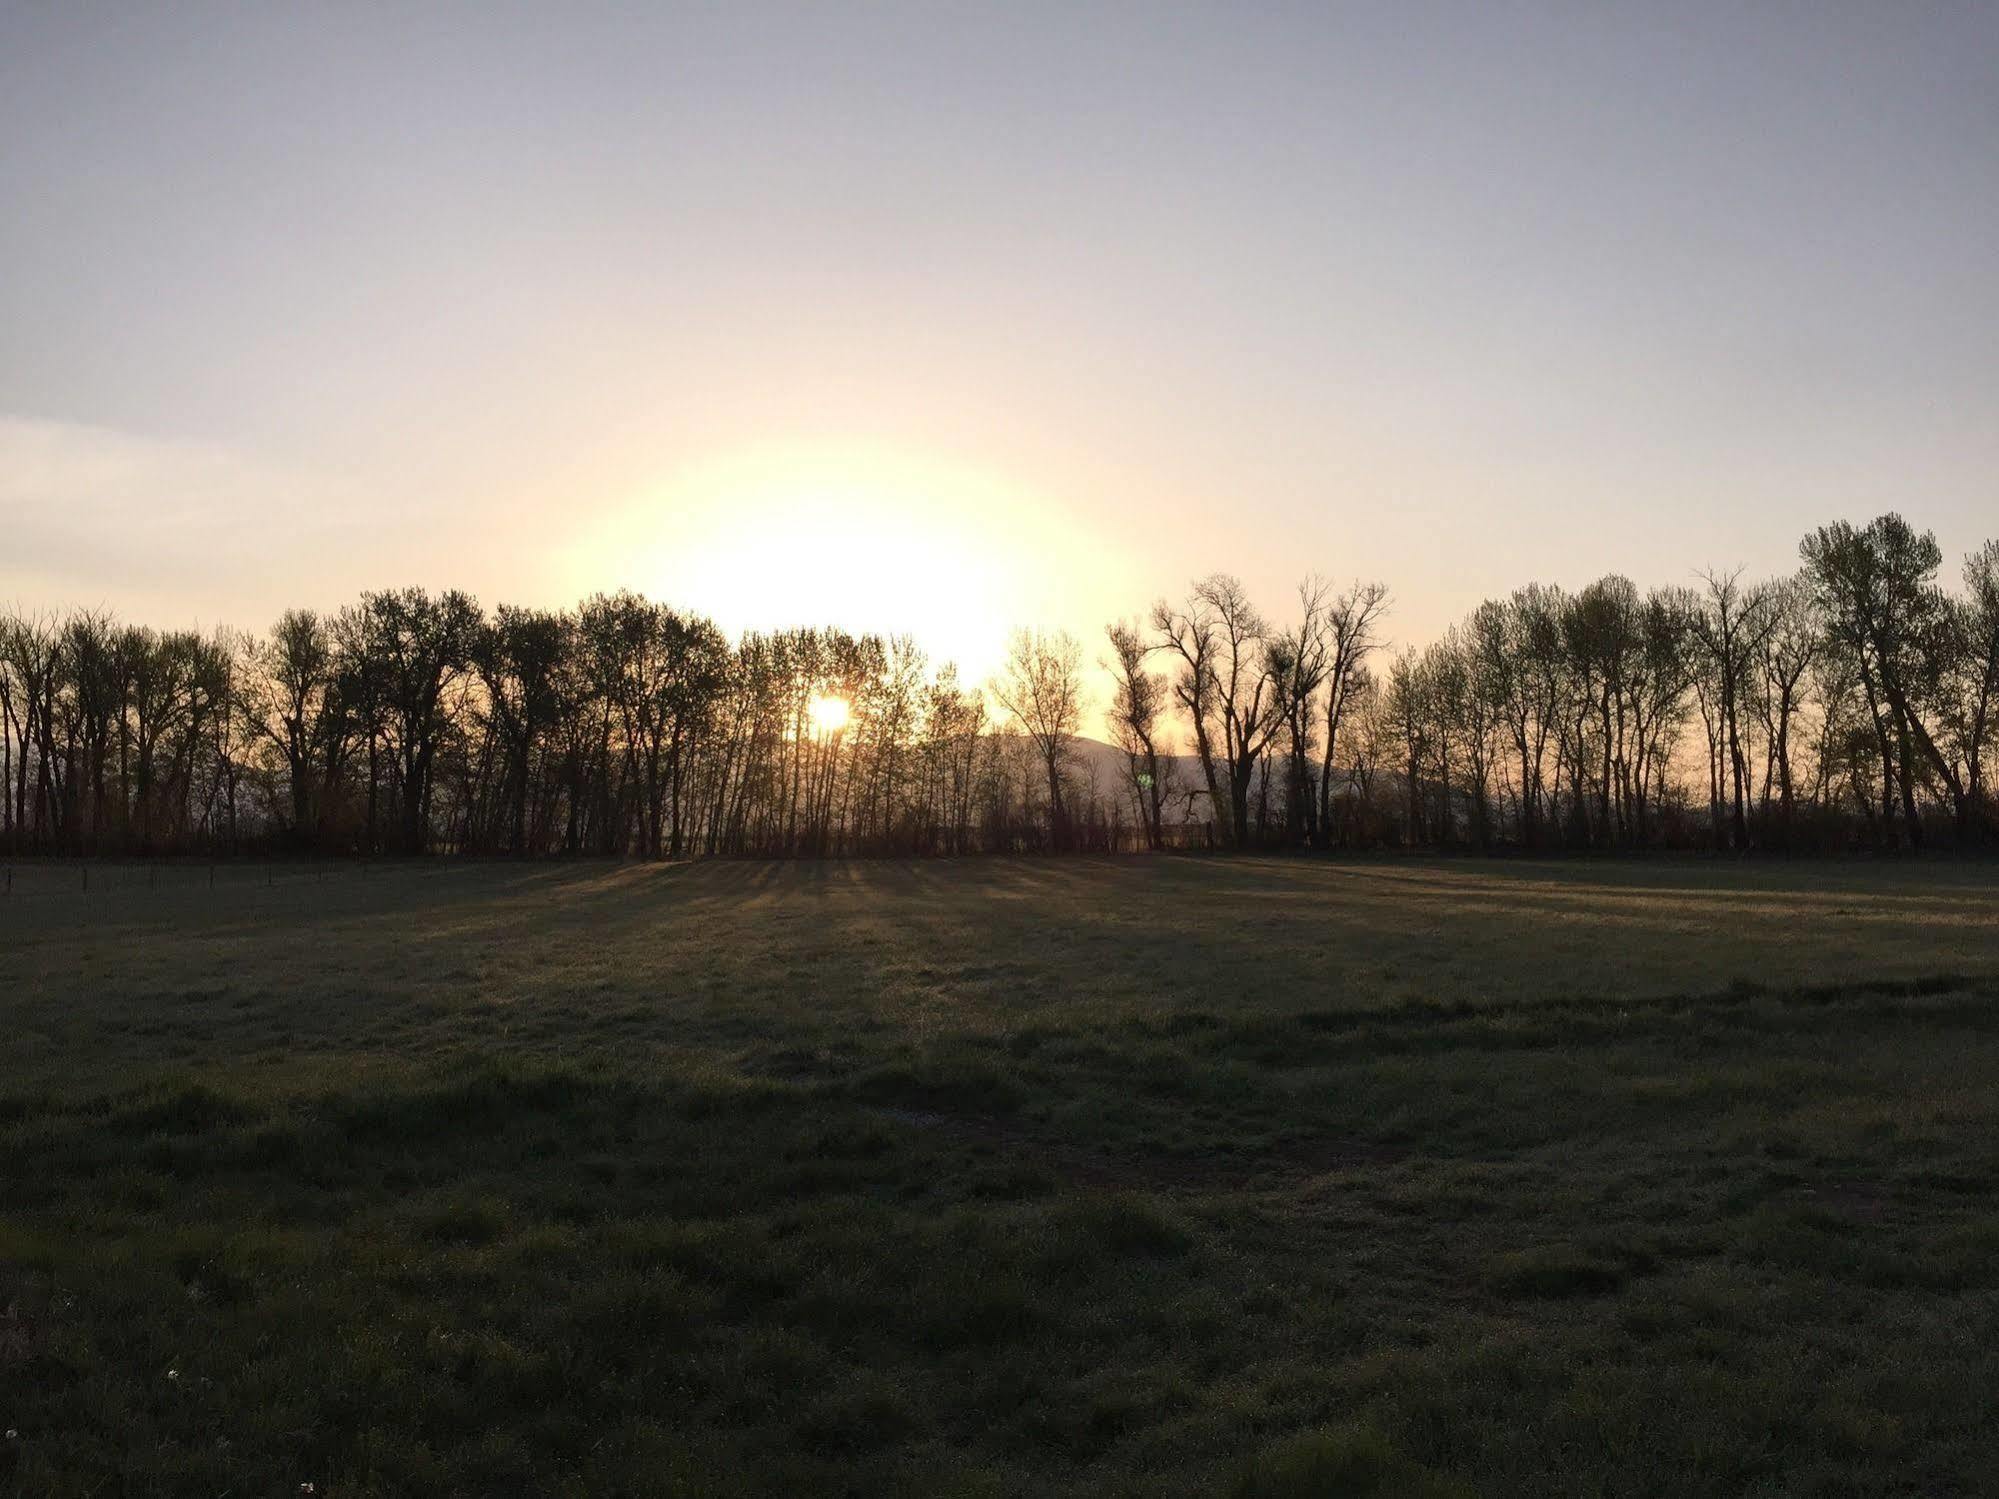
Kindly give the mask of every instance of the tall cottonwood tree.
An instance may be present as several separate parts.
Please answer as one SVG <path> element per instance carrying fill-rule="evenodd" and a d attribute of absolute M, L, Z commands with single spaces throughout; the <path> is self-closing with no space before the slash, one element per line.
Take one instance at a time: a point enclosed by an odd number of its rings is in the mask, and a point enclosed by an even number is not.
<path fill-rule="evenodd" d="M 1012 638 L 1005 668 L 991 689 L 996 702 L 1033 744 L 1046 779 L 1051 836 L 1056 848 L 1066 847 L 1074 840 L 1069 811 L 1064 799 L 1064 772 L 1082 715 L 1081 648 L 1066 632 L 1045 633 L 1020 629 Z"/>
<path fill-rule="evenodd" d="M 1773 781 L 1777 798 L 1779 837 L 1787 848 L 1794 842 L 1797 804 L 1794 745 L 1796 725 L 1802 712 L 1805 679 L 1824 649 L 1824 632 L 1814 613 L 1808 583 L 1796 576 L 1774 583 L 1768 591 L 1769 626 L 1760 643 L 1758 663 L 1760 682 L 1756 700 L 1767 747 L 1762 803 L 1768 809 Z"/>
<path fill-rule="evenodd" d="M 1958 650 L 1959 684 L 1954 734 L 1964 771 L 1964 796 L 1977 820 L 1990 829 L 1996 816 L 1985 766 L 1999 722 L 1999 538 L 1986 543 L 1966 558 L 1961 572 L 1967 595 L 1957 607 L 1961 641 Z"/>
<path fill-rule="evenodd" d="M 1107 664 L 1115 684 L 1109 718 L 1115 744 L 1123 754 L 1132 800 L 1147 846 L 1156 850 L 1164 846 L 1165 809 L 1171 794 L 1169 763 L 1161 745 L 1169 691 L 1165 678 L 1146 667 L 1151 650 L 1136 624 L 1119 621 L 1105 628 L 1112 654 Z"/>
<path fill-rule="evenodd" d="M 1764 642 L 1776 624 L 1771 595 L 1764 587 L 1742 587 L 1740 570 L 1725 572 L 1710 570 L 1701 575 L 1706 589 L 1689 623 L 1704 668 L 1698 678 L 1710 726 L 1711 798 L 1715 805 L 1716 832 L 1719 837 L 1725 789 L 1728 799 L 1725 805 L 1731 846 L 1740 849 L 1748 845 L 1747 797 L 1750 777 L 1742 724 Z"/>
<path fill-rule="evenodd" d="M 1367 663 L 1380 644 L 1379 631 L 1390 601 L 1386 586 L 1378 582 L 1357 582 L 1334 597 L 1324 610 L 1319 624 L 1326 643 L 1326 663 L 1320 713 L 1323 726 L 1318 784 L 1320 841 L 1323 846 L 1332 842 L 1334 782 L 1343 728 L 1358 685 L 1367 680 Z"/>
<path fill-rule="evenodd" d="M 1915 531 L 1899 514 L 1889 513 L 1860 529 L 1843 522 L 1814 531 L 1801 545 L 1801 554 L 1829 633 L 1856 663 L 1876 721 L 1883 761 L 1883 780 L 1897 785 L 1909 841 L 1921 842 L 1923 830 L 1916 799 L 1922 780 L 1932 779 L 1944 789 L 1960 833 L 1975 828 L 1988 836 L 1996 830 L 1991 814 L 1971 796 L 1966 773 L 1940 746 L 1937 739 L 1946 681 L 1956 667 L 1952 657 L 1963 636 L 1954 628 L 1952 604 L 1935 584 L 1942 554 L 1932 533 Z"/>
<path fill-rule="evenodd" d="M 253 646 L 255 671 L 251 674 L 246 706 L 249 726 L 280 757 L 289 794 L 289 831 L 293 842 L 304 844 L 314 839 L 319 807 L 336 789 L 356 730 L 341 691 L 341 667 L 333 631 L 325 618 L 310 610 L 291 610 L 280 616 L 266 640 Z"/>
<path fill-rule="evenodd" d="M 433 772 L 461 705 L 457 691 L 469 667 L 480 624 L 480 613 L 472 598 L 454 589 L 434 597 L 419 588 L 365 594 L 351 619 L 348 635 L 354 665 L 371 685 L 368 696 L 378 715 L 368 731 L 382 736 L 393 759 L 401 850 L 423 853 L 430 845 Z"/>

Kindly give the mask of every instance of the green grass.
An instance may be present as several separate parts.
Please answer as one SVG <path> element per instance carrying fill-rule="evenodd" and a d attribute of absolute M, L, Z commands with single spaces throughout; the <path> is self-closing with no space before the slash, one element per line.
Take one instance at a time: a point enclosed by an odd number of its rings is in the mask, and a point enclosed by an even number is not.
<path fill-rule="evenodd" d="M 101 870 L 86 895 L 74 866 L 24 866 L 0 906 L 0 1427 L 0 1489 L 21 1494 L 316 1494 L 1975 1495 L 1999 1464 L 1999 869 L 1988 867 L 1152 859 L 1109 861 L 231 870 Z"/>

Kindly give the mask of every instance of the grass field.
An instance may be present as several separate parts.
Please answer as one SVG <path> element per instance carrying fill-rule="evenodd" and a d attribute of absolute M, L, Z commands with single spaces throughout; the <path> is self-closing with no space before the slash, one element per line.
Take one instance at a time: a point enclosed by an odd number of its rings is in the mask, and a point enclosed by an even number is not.
<path fill-rule="evenodd" d="M 789 1494 L 1026 1495 L 1970 1495 L 1991 1492 L 1999 1444 L 1999 867 L 1164 859 L 1108 861 L 337 869 L 108 871 L 84 894 L 76 867 L 26 866 L 0 907 L 0 1426 L 0 1487 L 25 1495 Z"/>

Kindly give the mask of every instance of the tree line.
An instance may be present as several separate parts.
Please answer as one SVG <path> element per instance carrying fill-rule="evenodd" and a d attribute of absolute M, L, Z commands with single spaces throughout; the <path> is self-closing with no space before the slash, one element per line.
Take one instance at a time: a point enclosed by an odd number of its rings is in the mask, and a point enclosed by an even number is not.
<path fill-rule="evenodd" d="M 1104 632 L 1106 749 L 1080 737 L 1090 713 L 1084 648 L 1068 634 L 1018 631 L 994 680 L 970 684 L 905 638 L 806 628 L 727 637 L 709 620 L 627 592 L 592 597 L 573 611 L 481 606 L 461 592 L 375 591 L 333 614 L 287 611 L 264 636 L 123 626 L 101 611 L 0 615 L 0 847 L 21 854 L 237 852 L 805 856 L 1204 847 L 1897 848 L 1999 841 L 1992 726 L 1999 700 L 1999 541 L 1972 553 L 1948 588 L 1936 540 L 1892 514 L 1806 536 L 1795 575 L 1750 583 L 1733 571 L 1647 592 L 1613 575 L 1573 593 L 1538 583 L 1480 605 L 1433 644 L 1388 655 L 1382 634 L 1390 599 L 1382 584 L 1304 582 L 1286 621 L 1269 619 L 1237 580 L 1220 573 Z"/>

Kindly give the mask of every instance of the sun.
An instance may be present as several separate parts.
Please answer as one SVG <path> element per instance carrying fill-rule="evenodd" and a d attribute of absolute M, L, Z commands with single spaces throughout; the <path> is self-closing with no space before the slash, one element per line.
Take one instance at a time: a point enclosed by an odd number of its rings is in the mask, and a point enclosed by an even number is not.
<path fill-rule="evenodd" d="M 808 711 L 815 729 L 824 734 L 836 734 L 848 725 L 850 718 L 850 704 L 846 699 L 835 696 L 820 696 L 814 698 L 809 705 Z"/>
<path fill-rule="evenodd" d="M 566 587 L 579 598 L 614 582 L 708 616 L 726 633 L 829 626 L 855 634 L 914 635 L 935 665 L 954 663 L 967 683 L 1001 670 L 1009 630 L 1025 620 L 1060 621 L 1082 635 L 1154 584 L 1123 577 L 1123 550 L 1082 531 L 1073 507 L 1050 498 L 1024 478 L 866 439 L 843 441 L 803 436 L 694 456 L 651 477 L 637 478 L 621 503 L 608 504 L 565 549 Z"/>

